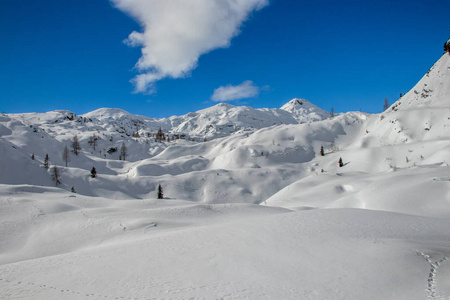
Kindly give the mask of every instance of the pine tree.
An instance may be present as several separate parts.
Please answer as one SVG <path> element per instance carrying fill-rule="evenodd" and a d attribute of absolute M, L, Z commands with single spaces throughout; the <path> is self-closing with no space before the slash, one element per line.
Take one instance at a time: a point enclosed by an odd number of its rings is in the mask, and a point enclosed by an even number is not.
<path fill-rule="evenodd" d="M 77 193 L 76 192 L 73 186 L 71 188 L 71 192 L 73 193 Z"/>
<path fill-rule="evenodd" d="M 31 157 L 32 160 L 35 160 L 35 157 L 34 152 Z"/>
<path fill-rule="evenodd" d="M 324 152 L 324 148 L 322 144 L 320 150 L 320 155 L 323 156 L 325 156 Z"/>
<path fill-rule="evenodd" d="M 63 151 L 62 158 L 65 163 L 66 168 L 67 167 L 68 163 L 70 160 L 69 151 L 66 145 Z"/>
<path fill-rule="evenodd" d="M 339 167 L 343 167 L 344 165 L 342 158 L 340 158 L 338 163 L 339 165 Z"/>
<path fill-rule="evenodd" d="M 44 160 L 44 168 L 48 170 L 49 166 L 49 157 L 47 153 Z"/>
<path fill-rule="evenodd" d="M 162 140 L 165 140 L 165 135 L 162 131 L 161 126 L 156 135 L 156 141 L 162 142 Z"/>
<path fill-rule="evenodd" d="M 159 184 L 158 189 L 158 193 L 157 197 L 158 199 L 162 199 L 164 198 L 163 191 L 161 184 Z"/>
<path fill-rule="evenodd" d="M 97 172 L 94 166 L 91 170 L 91 176 L 92 178 L 96 178 L 97 176 Z"/>
<path fill-rule="evenodd" d="M 121 149 L 120 152 L 120 160 L 124 160 L 124 161 L 126 160 L 127 150 L 127 146 L 126 148 L 125 143 L 122 143 Z"/>
<path fill-rule="evenodd" d="M 81 151 L 81 148 L 77 135 L 75 135 L 72 140 L 72 148 L 75 155 L 78 155 L 79 151 L 80 149 Z"/>
<path fill-rule="evenodd" d="M 56 167 L 58 166 L 53 166 L 51 170 L 51 175 L 52 179 L 55 183 L 55 187 L 56 186 L 61 183 L 60 173 L 58 168 Z"/>

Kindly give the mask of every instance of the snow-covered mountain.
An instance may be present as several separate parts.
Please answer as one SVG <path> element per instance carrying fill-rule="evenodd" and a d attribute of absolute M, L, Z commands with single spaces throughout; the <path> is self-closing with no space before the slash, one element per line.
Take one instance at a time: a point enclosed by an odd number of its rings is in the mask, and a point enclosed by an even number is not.
<path fill-rule="evenodd" d="M 236 106 L 225 103 L 221 103 L 212 107 L 201 110 L 195 113 L 191 113 L 181 117 L 170 117 L 172 124 L 176 126 L 172 131 L 177 132 L 183 132 L 195 136 L 204 136 L 209 139 L 227 136 L 235 132 L 250 131 L 280 124 L 295 124 L 297 122 L 293 115 L 283 110 L 277 109 L 256 109 L 246 106 Z"/>
<path fill-rule="evenodd" d="M 320 121 L 330 117 L 330 113 L 321 109 L 317 106 L 304 99 L 295 98 L 290 101 L 281 107 L 281 109 L 291 113 L 294 117 L 299 123 L 306 123 L 314 121 Z"/>
<path fill-rule="evenodd" d="M 450 56 L 447 51 L 428 71 L 420 81 L 406 94 L 398 101 L 391 106 L 391 110 L 403 110 L 423 108 L 431 108 L 448 107 L 450 104 L 450 84 L 449 86 L 450 78 Z"/>
<path fill-rule="evenodd" d="M 198 141 L 208 140 L 227 136 L 233 133 L 247 131 L 251 131 L 275 125 L 286 124 L 294 124 L 322 120 L 328 117 L 328 113 L 305 100 L 294 99 L 279 109 L 256 109 L 246 106 L 236 106 L 229 104 L 221 103 L 209 108 L 181 116 L 173 116 L 169 118 L 157 119 L 131 114 L 121 109 L 113 108 L 103 108 L 78 116 L 68 111 L 56 111 L 45 113 L 32 113 L 9 115 L 16 119 L 21 120 L 24 124 L 42 128 L 46 130 L 64 133 L 69 128 L 81 132 L 95 131 L 100 132 L 119 133 L 125 136 L 131 136 L 137 133 L 143 136 L 150 137 L 156 133 L 160 128 L 167 134 L 181 136 Z"/>
<path fill-rule="evenodd" d="M 449 103 L 450 62 L 448 51 L 418 83 L 412 90 L 381 114 L 373 115 L 356 112 L 339 115 L 332 119 L 328 119 L 329 114 L 304 99 L 293 99 L 280 109 L 258 109 L 222 104 L 182 116 L 157 119 L 134 115 L 120 109 L 103 108 L 78 116 L 68 111 L 3 115 L 0 120 L 1 146 L 12 168 L 15 163 L 25 169 L 36 168 L 36 172 L 5 174 L 0 178 L 2 183 L 52 184 L 50 178 L 44 179 L 40 165 L 48 153 L 53 164 L 64 165 L 61 155 L 64 146 L 70 147 L 72 138 L 77 135 L 81 144 L 81 155 L 74 156 L 63 174 L 69 177 L 66 188 L 71 189 L 71 181 L 77 181 L 79 173 L 94 166 L 102 173 L 114 176 L 122 174 L 124 179 L 171 175 L 174 194 L 185 199 L 219 202 L 224 201 L 260 203 L 291 182 L 311 175 L 322 169 L 337 171 L 334 165 L 337 153 L 342 156 L 344 150 L 349 151 L 351 159 L 357 161 L 352 167 L 353 171 L 370 173 L 417 165 L 446 162 L 443 156 L 448 150 L 450 120 L 448 116 Z M 185 189 L 186 180 L 190 181 L 192 171 L 208 174 L 221 174 L 216 170 L 225 170 L 229 174 L 241 169 L 240 176 L 231 175 L 234 179 L 225 185 L 221 197 L 215 197 L 217 190 L 212 191 L 216 178 L 210 182 L 205 176 L 200 182 L 190 182 L 191 188 Z M 154 183 L 135 193 L 133 184 L 119 185 L 113 183 L 117 178 L 99 180 L 113 180 L 106 185 L 119 192 L 116 197 L 140 198 L 154 192 Z M 273 168 L 278 172 L 285 172 L 282 182 L 267 176 L 268 183 L 263 179 L 246 184 L 244 178 L 266 173 L 266 168 Z M 89 182 L 82 181 L 78 190 L 89 195 L 100 195 L 99 190 Z M 122 143 L 128 148 L 126 161 L 118 161 Z M 324 159 L 317 156 L 319 146 L 330 148 L 329 153 Z M 164 142 L 155 141 L 155 136 L 160 127 L 166 135 Z M 229 185 L 238 184 L 241 189 L 229 190 Z M 429 96 L 425 97 L 423 87 L 430 87 Z M 35 161 L 24 160 L 33 154 L 37 157 Z M 95 146 L 89 142 L 94 136 L 96 140 Z M 419 86 L 422 92 L 415 93 Z"/>
<path fill-rule="evenodd" d="M 139 116 L 132 115 L 120 109 L 114 109 L 102 108 L 81 116 L 89 119 L 96 120 L 104 124 L 117 126 L 125 130 L 130 134 L 129 130 L 143 131 L 147 130 L 155 132 L 160 128 L 167 132 L 172 134 L 183 135 L 196 140 L 211 139 L 228 136 L 232 133 L 246 131 L 251 131 L 275 125 L 286 124 L 293 124 L 309 122 L 321 120 L 328 118 L 329 114 L 316 106 L 305 100 L 293 99 L 280 109 L 256 109 L 246 106 L 235 106 L 224 102 L 208 108 L 181 116 L 173 116 L 169 118 L 155 119 Z"/>
<path fill-rule="evenodd" d="M 122 110 L 104 108 L 79 116 L 67 111 L 57 111 L 41 114 L 0 114 L 0 299 L 62 299 L 105 298 L 144 299 L 153 298 L 350 299 L 447 299 L 450 295 L 449 270 L 450 208 L 450 55 L 447 51 L 414 88 L 381 114 L 350 112 L 328 118 L 329 114 L 305 100 L 294 99 L 279 109 L 258 109 L 221 104 L 190 114 L 161 119 L 132 115 Z M 62 157 L 64 146 L 70 147 L 75 134 L 79 137 L 82 149 L 78 155 L 71 153 L 66 166 Z M 170 136 L 170 140 L 154 141 L 158 128 Z M 61 182 L 57 185 L 51 176 L 54 165 L 59 169 Z M 158 185 L 163 186 L 165 199 L 156 200 Z M 119 160 L 121 144 L 127 147 L 126 160 Z M 42 166 L 47 153 L 51 162 L 48 170 Z M 97 170 L 97 177 L 91 177 L 92 166 Z M 187 137 L 173 140 L 174 135 Z"/>

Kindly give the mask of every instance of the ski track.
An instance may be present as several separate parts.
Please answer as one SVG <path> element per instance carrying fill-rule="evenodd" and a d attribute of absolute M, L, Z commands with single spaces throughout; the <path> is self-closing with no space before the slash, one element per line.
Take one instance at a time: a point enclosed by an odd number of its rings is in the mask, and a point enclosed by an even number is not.
<path fill-rule="evenodd" d="M 427 290 L 428 296 L 427 294 L 427 299 L 450 299 L 450 297 L 438 296 L 437 293 L 437 273 L 438 269 L 442 264 L 448 260 L 448 258 L 444 256 L 441 260 L 433 262 L 428 254 L 426 254 L 422 252 L 418 252 L 418 254 L 422 256 L 430 265 L 430 272 L 428 276 L 428 283 Z"/>
<path fill-rule="evenodd" d="M 58 291 L 66 295 L 71 295 L 82 298 L 89 297 L 93 297 L 96 299 L 114 299 L 135 300 L 145 300 L 152 299 L 148 297 L 144 298 L 125 296 L 115 296 L 98 294 L 87 292 L 82 292 L 74 290 L 57 287 L 44 284 L 37 284 L 33 282 L 13 281 L 4 278 L 0 278 L 0 283 L 6 283 L 11 286 L 19 286 L 23 287 L 22 291 L 36 292 L 38 290 L 51 290 Z M 11 293 L 5 293 L 4 295 L 0 294 L 0 299 L 11 299 L 8 297 L 15 296 Z"/>
<path fill-rule="evenodd" d="M 40 284 L 32 282 L 0 278 L 0 284 L 6 284 L 12 287 L 19 287 L 21 292 L 28 292 L 34 295 L 35 299 L 39 299 L 39 292 L 47 290 L 52 290 L 65 296 L 69 296 L 69 299 L 85 299 L 92 298 L 96 299 L 133 300 L 167 299 L 165 297 L 160 297 L 156 298 L 151 296 L 137 296 L 115 296 L 89 292 L 83 292 L 76 290 L 63 288 L 45 284 Z M 203 290 L 215 290 L 219 288 L 223 289 L 224 294 L 220 296 L 214 297 L 214 299 L 224 299 L 235 298 L 239 295 L 245 294 L 249 295 L 249 290 L 245 289 L 233 290 L 233 284 L 229 282 L 220 282 L 211 286 L 201 285 L 203 286 L 182 287 L 174 289 L 172 281 L 158 283 L 159 290 L 159 294 L 164 293 L 169 297 L 168 299 L 204 299 L 204 297 L 193 296 L 189 296 L 186 298 L 179 295 L 186 295 L 193 292 L 197 293 Z M 12 290 L 8 291 L 1 289 L 0 299 L 14 299 L 10 297 L 14 297 L 21 298 L 20 294 L 15 293 Z M 266 298 L 268 295 L 262 290 L 255 296 Z M 304 299 L 313 299 L 309 297 L 312 291 L 304 292 L 307 297 Z M 292 290 L 292 292 L 298 294 L 297 290 Z M 246 299 L 250 296 L 244 296 Z"/>

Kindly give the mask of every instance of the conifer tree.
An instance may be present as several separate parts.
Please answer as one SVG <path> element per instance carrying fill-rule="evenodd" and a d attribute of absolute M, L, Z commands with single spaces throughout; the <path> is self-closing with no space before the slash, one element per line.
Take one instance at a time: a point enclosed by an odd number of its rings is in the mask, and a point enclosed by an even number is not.
<path fill-rule="evenodd" d="M 125 143 L 122 143 L 121 149 L 120 152 L 120 160 L 124 160 L 124 161 L 126 160 L 127 150 L 127 146 L 126 148 Z"/>
<path fill-rule="evenodd" d="M 34 152 L 31 157 L 32 160 L 35 160 L 35 157 Z"/>
<path fill-rule="evenodd" d="M 91 176 L 92 178 L 96 178 L 97 176 L 97 172 L 94 166 L 91 170 Z"/>
<path fill-rule="evenodd" d="M 162 142 L 162 140 L 165 140 L 165 135 L 162 131 L 161 126 L 156 135 L 156 141 Z"/>
<path fill-rule="evenodd" d="M 342 158 L 340 158 L 338 163 L 339 165 L 339 167 L 343 167 L 344 165 Z"/>
<path fill-rule="evenodd" d="M 55 182 L 55 186 L 56 186 L 61 183 L 60 172 L 57 166 L 53 166 L 51 170 L 51 176 L 53 181 Z"/>
<path fill-rule="evenodd" d="M 49 157 L 47 153 L 44 159 L 44 168 L 48 170 L 49 166 Z"/>
<path fill-rule="evenodd" d="M 324 148 L 322 144 L 320 150 L 320 155 L 323 156 L 325 156 L 324 152 Z"/>
<path fill-rule="evenodd" d="M 66 145 L 63 151 L 62 158 L 65 163 L 66 168 L 67 167 L 68 163 L 70 160 L 69 151 Z"/>
<path fill-rule="evenodd" d="M 164 195 L 163 194 L 163 190 L 161 184 L 159 184 L 158 189 L 158 193 L 157 198 L 159 199 L 163 199 Z"/>
<path fill-rule="evenodd" d="M 79 151 L 80 149 L 81 151 L 81 148 L 77 135 L 75 135 L 72 140 L 72 148 L 75 155 L 78 155 Z"/>

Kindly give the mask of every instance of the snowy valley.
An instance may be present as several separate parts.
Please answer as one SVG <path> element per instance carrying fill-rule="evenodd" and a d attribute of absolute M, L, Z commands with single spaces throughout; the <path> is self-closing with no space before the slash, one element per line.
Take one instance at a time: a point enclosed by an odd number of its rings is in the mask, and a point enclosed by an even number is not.
<path fill-rule="evenodd" d="M 132 115 L 120 109 L 103 108 L 78 116 L 68 111 L 0 115 L 0 299 L 386 299 L 450 299 L 450 125 L 450 53 L 446 52 L 411 90 L 381 114 L 350 112 L 333 115 L 304 99 L 294 99 L 279 109 L 258 109 L 221 104 L 194 113 L 162 119 Z M 71 151 L 67 159 L 63 158 L 64 146 L 71 150 L 74 136 L 78 138 L 81 148 L 77 156 Z M 164 199 L 156 199 L 159 184 L 164 189 Z M 51 176 L 55 166 L 59 173 L 59 185 Z M 97 177 L 90 176 L 93 166 L 97 172 Z M 46 155 L 50 168 L 43 168 Z"/>

